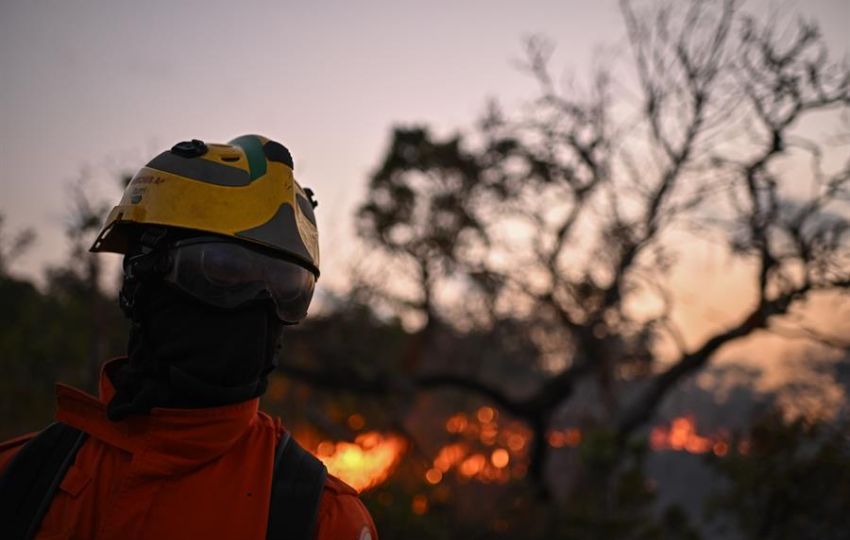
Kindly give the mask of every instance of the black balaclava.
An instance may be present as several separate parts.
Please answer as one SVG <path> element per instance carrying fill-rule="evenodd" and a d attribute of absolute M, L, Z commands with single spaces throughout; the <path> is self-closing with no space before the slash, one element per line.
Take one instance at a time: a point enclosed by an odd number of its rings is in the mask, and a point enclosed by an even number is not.
<path fill-rule="evenodd" d="M 154 276 L 145 278 L 134 292 L 133 304 L 129 312 L 132 322 L 128 345 L 128 362 L 118 364 L 107 373 L 116 389 L 116 394 L 106 407 L 109 420 L 117 421 L 134 414 L 146 414 L 154 407 L 183 408 L 197 408 L 218 406 L 241 402 L 261 395 L 266 389 L 268 375 L 276 365 L 275 355 L 283 326 L 275 316 L 271 301 L 231 310 L 224 310 L 206 305 L 170 286 Z M 137 286 L 125 279 L 124 289 Z"/>

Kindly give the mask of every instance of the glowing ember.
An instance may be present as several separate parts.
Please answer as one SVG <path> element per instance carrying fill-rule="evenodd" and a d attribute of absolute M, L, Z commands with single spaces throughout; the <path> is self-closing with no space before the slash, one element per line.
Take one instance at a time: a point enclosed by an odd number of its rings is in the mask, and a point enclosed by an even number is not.
<path fill-rule="evenodd" d="M 412 510 L 415 514 L 420 515 L 425 514 L 428 510 L 428 500 L 426 496 L 422 495 L 416 495 L 413 499 L 411 504 Z"/>
<path fill-rule="evenodd" d="M 452 467 L 459 463 L 462 458 L 466 455 L 467 449 L 464 445 L 458 444 L 451 444 L 443 447 L 438 454 L 434 461 L 434 467 L 443 472 L 447 472 Z"/>
<path fill-rule="evenodd" d="M 442 480 L 443 474 L 441 470 L 436 468 L 432 468 L 427 471 L 425 477 L 428 482 L 433 485 L 438 484 Z"/>
<path fill-rule="evenodd" d="M 502 448 L 500 448 L 493 451 L 490 460 L 494 467 L 501 469 L 505 467 L 509 464 L 510 458 L 508 451 Z"/>
<path fill-rule="evenodd" d="M 392 435 L 386 436 L 376 432 L 368 432 L 357 437 L 353 443 L 324 441 L 319 444 L 316 451 L 317 457 L 326 465 L 329 473 L 339 478 L 360 492 L 373 487 L 385 481 L 394 469 L 405 450 L 405 441 L 400 437 Z"/>
<path fill-rule="evenodd" d="M 477 414 L 478 421 L 484 424 L 490 423 L 495 419 L 496 413 L 494 409 L 490 407 L 482 407 L 478 409 Z"/>
<path fill-rule="evenodd" d="M 471 477 L 479 473 L 483 470 L 487 463 L 485 456 L 481 454 L 474 454 L 463 461 L 460 467 L 460 471 L 464 476 Z"/>
<path fill-rule="evenodd" d="M 728 444 L 724 435 L 708 436 L 700 435 L 697 431 L 695 419 L 692 415 L 685 415 L 672 420 L 669 426 L 660 425 L 653 428 L 650 434 L 650 445 L 653 450 L 658 451 L 664 450 L 683 451 L 690 453 L 697 454 L 712 452 L 716 455 L 723 456 L 728 452 Z"/>
<path fill-rule="evenodd" d="M 359 414 L 353 414 L 348 417 L 347 423 L 350 428 L 355 431 L 359 431 L 364 428 L 365 424 L 365 420 L 363 416 Z"/>
<path fill-rule="evenodd" d="M 456 414 L 448 419 L 446 425 L 446 430 L 450 433 L 460 433 L 464 431 L 468 426 L 468 422 L 465 415 L 461 414 Z"/>
<path fill-rule="evenodd" d="M 425 479 L 429 484 L 436 485 L 443 481 L 453 469 L 462 480 L 473 479 L 478 481 L 504 483 L 513 478 L 521 478 L 526 472 L 524 461 L 530 435 L 528 429 L 520 422 L 500 419 L 498 411 L 491 407 L 484 406 L 477 409 L 473 414 L 457 413 L 448 418 L 445 424 L 446 431 L 454 436 L 455 441 L 440 448 L 432 463 L 432 467 L 425 472 Z"/>
<path fill-rule="evenodd" d="M 580 430 L 576 428 L 568 428 L 561 430 L 550 430 L 547 435 L 547 438 L 549 445 L 555 448 L 570 447 L 577 447 L 581 442 L 582 438 L 582 434 Z"/>
<path fill-rule="evenodd" d="M 526 443 L 526 438 L 521 435 L 517 434 L 510 434 L 507 439 L 507 443 L 510 450 L 515 453 L 521 451 L 525 447 Z"/>

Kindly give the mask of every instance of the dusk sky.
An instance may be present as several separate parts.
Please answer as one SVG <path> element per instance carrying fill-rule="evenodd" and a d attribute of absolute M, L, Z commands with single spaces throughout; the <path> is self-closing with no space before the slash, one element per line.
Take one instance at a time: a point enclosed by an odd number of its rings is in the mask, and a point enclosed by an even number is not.
<path fill-rule="evenodd" d="M 616 1 L 458 2 L 247 2 L 197 1 L 171 2 L 3 0 L 0 9 L 0 154 L 3 165 L 0 211 L 7 217 L 6 233 L 32 226 L 39 236 L 36 246 L 12 269 L 36 277 L 47 263 L 58 264 L 66 257 L 62 226 L 69 212 L 68 185 L 85 175 L 94 196 L 114 202 L 120 194 L 115 179 L 119 172 L 136 170 L 155 154 L 181 140 L 197 138 L 220 143 L 245 133 L 258 133 L 284 142 L 294 153 L 297 179 L 316 190 L 325 281 L 340 280 L 352 240 L 352 212 L 363 196 L 368 174 L 381 157 L 393 124 L 429 123 L 442 133 L 469 128 L 490 96 L 513 108 L 534 96 L 534 83 L 516 67 L 524 37 L 539 33 L 552 39 L 557 47 L 553 63 L 559 73 L 572 68 L 578 77 L 587 71 L 598 45 L 623 46 L 623 31 Z M 849 56 L 850 1 L 819 0 L 770 4 L 817 19 L 834 54 Z M 765 1 L 750 5 L 763 10 Z"/>

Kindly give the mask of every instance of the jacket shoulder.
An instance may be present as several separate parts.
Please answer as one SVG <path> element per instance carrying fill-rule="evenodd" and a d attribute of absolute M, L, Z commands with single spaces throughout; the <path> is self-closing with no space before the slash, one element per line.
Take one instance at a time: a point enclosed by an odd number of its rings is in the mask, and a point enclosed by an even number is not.
<path fill-rule="evenodd" d="M 363 503 L 360 499 L 356 490 L 338 478 L 329 474 L 326 480 L 320 504 L 317 528 L 316 540 L 377 540 L 377 532 L 371 516 Z"/>
<path fill-rule="evenodd" d="M 26 443 L 33 439 L 39 432 L 35 432 L 17 437 L 0 443 L 0 475 L 4 472 L 12 460 Z"/>
<path fill-rule="evenodd" d="M 6 453 L 8 451 L 15 451 L 20 447 L 24 445 L 35 437 L 39 432 L 32 432 L 6 441 L 0 442 L 0 454 Z"/>
<path fill-rule="evenodd" d="M 351 496 L 358 497 L 358 492 L 353 488 L 340 479 L 328 473 L 324 487 L 325 493 L 329 493 L 333 496 L 349 495 Z"/>

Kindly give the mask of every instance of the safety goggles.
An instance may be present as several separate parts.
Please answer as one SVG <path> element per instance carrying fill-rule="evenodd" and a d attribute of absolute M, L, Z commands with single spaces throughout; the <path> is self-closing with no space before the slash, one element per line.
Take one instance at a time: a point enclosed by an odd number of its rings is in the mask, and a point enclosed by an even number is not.
<path fill-rule="evenodd" d="M 168 265 L 163 280 L 206 304 L 225 309 L 234 309 L 253 302 L 269 299 L 273 301 L 278 318 L 285 323 L 296 324 L 305 317 L 314 291 L 315 277 L 312 272 L 297 264 L 232 242 L 213 237 L 201 237 L 176 242 L 168 251 Z"/>

